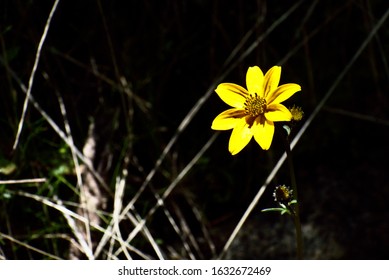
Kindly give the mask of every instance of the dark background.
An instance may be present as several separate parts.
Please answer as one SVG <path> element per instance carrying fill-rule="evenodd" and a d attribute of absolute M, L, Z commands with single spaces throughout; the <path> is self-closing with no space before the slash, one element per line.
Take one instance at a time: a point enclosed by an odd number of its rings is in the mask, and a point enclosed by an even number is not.
<path fill-rule="evenodd" d="M 249 66 L 258 65 L 264 72 L 282 61 L 281 84 L 291 82 L 300 84 L 303 90 L 284 103 L 301 105 L 307 119 L 389 7 L 386 0 L 314 1 L 194 1 L 132 1 L 61 1 L 53 18 L 42 52 L 32 91 L 35 101 L 63 128 L 63 120 L 59 109 L 57 93 L 63 98 L 76 146 L 81 149 L 85 142 L 90 121 L 95 120 L 98 140 L 96 167 L 105 162 L 108 154 L 114 159 L 104 176 L 108 185 L 114 190 L 115 179 L 123 167 L 123 153 L 130 156 L 126 202 L 135 194 L 187 113 L 214 82 L 232 82 L 245 86 L 245 74 Z M 294 149 L 307 259 L 387 259 L 389 255 L 389 228 L 388 139 L 389 25 L 386 21 L 335 89 L 332 95 Z M 18 150 L 11 152 L 25 96 L 10 70 L 27 86 L 37 49 L 53 1 L 4 1 L 0 3 L 0 37 L 1 49 L 0 86 L 0 158 L 17 165 L 16 171 L 9 175 L 0 174 L 2 180 L 41 177 L 49 178 L 44 186 L 18 187 L 27 192 L 77 202 L 77 197 L 68 185 L 75 185 L 74 173 L 59 171 L 72 165 L 66 145 L 30 103 Z M 196 258 L 211 258 L 218 255 L 234 227 L 284 150 L 281 127 L 277 127 L 271 150 L 263 152 L 253 140 L 238 156 L 231 156 L 227 150 L 230 131 L 222 132 L 213 144 L 168 197 L 166 206 L 179 218 L 178 212 L 182 212 L 193 234 L 202 245 Z M 289 184 L 287 166 L 283 166 L 244 226 L 226 257 L 247 259 L 256 258 L 285 259 L 294 258 L 293 228 L 288 217 L 259 212 L 262 208 L 273 207 L 272 190 L 278 184 Z M 63 258 L 67 257 L 68 241 L 48 242 L 46 238 L 49 233 L 71 234 L 60 215 L 34 201 L 14 195 L 16 187 L 2 184 L 0 231 Z M 162 192 L 214 133 L 210 128 L 213 118 L 228 107 L 213 93 L 202 106 L 170 151 L 152 182 L 152 189 Z M 162 248 L 180 248 L 180 241 L 158 211 L 148 225 L 160 241 Z M 1 237 L 0 245 L 7 259 L 43 258 Z M 143 215 L 156 202 L 148 189 L 139 201 L 139 210 Z M 277 21 L 281 22 L 246 56 L 241 55 Z M 208 229 L 215 248 L 214 252 L 202 241 L 201 225 Z M 248 32 L 251 32 L 232 60 L 225 65 L 226 60 Z M 151 250 L 138 240 L 136 246 L 147 253 Z M 201 212 L 201 221 L 193 217 L 194 208 Z M 123 79 L 132 93 L 127 95 L 123 89 Z M 228 68 L 228 75 L 218 80 Z"/>

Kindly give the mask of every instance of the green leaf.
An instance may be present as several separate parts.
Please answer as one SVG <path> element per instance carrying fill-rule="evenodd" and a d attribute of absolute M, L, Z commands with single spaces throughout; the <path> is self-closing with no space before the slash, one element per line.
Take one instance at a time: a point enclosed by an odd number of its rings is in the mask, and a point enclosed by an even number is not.
<path fill-rule="evenodd" d="M 5 175 L 9 175 L 15 171 L 17 167 L 15 163 L 11 162 L 6 162 L 4 161 L 0 163 L 0 173 Z"/>

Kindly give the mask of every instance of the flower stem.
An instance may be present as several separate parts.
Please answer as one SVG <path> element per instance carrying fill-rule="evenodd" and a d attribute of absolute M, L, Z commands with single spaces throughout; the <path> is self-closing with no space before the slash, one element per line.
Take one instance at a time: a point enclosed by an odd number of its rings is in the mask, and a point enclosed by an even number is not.
<path fill-rule="evenodd" d="M 286 136 L 286 151 L 288 162 L 292 188 L 293 189 L 294 199 L 298 202 L 294 204 L 294 207 L 293 216 L 296 234 L 297 259 L 303 259 L 303 244 L 301 227 L 300 216 L 299 206 L 298 193 L 295 173 L 294 168 L 294 166 L 292 156 L 292 152 L 290 148 L 290 145 L 289 136 Z"/>

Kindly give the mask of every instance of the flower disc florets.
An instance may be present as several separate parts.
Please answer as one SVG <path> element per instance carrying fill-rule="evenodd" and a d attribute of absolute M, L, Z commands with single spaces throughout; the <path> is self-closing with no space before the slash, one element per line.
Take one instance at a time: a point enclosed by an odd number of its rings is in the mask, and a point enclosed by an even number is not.
<path fill-rule="evenodd" d="M 266 100 L 263 98 L 258 97 L 258 96 L 255 92 L 255 95 L 249 95 L 246 99 L 245 104 L 244 102 L 245 108 L 245 113 L 253 117 L 256 117 L 264 113 L 266 109 L 266 104 L 267 106 Z"/>
<path fill-rule="evenodd" d="M 274 191 L 273 196 L 275 200 L 276 201 L 280 203 L 286 203 L 290 202 L 293 198 L 293 191 L 288 187 L 284 185 L 279 185 L 281 186 L 277 186 Z"/>

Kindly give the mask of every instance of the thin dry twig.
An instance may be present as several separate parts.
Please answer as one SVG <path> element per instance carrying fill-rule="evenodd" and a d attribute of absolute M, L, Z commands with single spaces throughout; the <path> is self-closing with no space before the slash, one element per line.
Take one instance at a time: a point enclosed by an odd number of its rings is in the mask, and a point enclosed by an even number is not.
<path fill-rule="evenodd" d="M 59 257 L 34 247 L 13 237 L 8 235 L 1 232 L 0 233 L 0 237 L 4 239 L 10 240 L 12 242 L 20 245 L 32 251 L 36 252 L 52 259 L 61 260 Z"/>
<path fill-rule="evenodd" d="M 62 130 L 51 117 L 47 114 L 45 110 L 43 110 L 39 104 L 35 99 L 31 93 L 29 99 L 32 104 L 35 108 L 48 123 L 62 140 L 70 147 L 74 148 L 74 152 L 77 156 L 85 165 L 88 169 L 107 192 L 109 194 L 111 194 L 111 191 L 107 184 L 104 180 L 89 161 L 83 154 L 83 153 L 79 151 L 77 147 L 73 144 Z M 7 71 L 18 84 L 21 90 L 25 93 L 27 93 L 27 88 L 12 69 L 8 67 Z M 4 61 L 0 56 L 0 61 L 5 65 Z"/>
<path fill-rule="evenodd" d="M 149 211 L 135 229 L 131 232 L 126 241 L 129 242 L 134 238 L 145 225 L 146 220 L 151 217 L 160 206 L 163 205 L 163 202 L 170 194 L 178 184 L 186 175 L 197 162 L 201 156 L 205 153 L 220 133 L 214 133 L 207 142 L 201 149 L 184 168 L 178 175 L 171 183 L 164 192 L 160 199 L 157 202 Z M 124 214 L 127 212 L 123 211 L 122 213 Z"/>
<path fill-rule="evenodd" d="M 56 199 L 56 203 L 48 198 L 33 194 L 21 191 L 13 191 L 14 194 L 33 199 L 55 209 L 65 215 L 79 221 L 83 223 L 87 223 L 88 221 L 86 218 L 72 211 L 65 207 L 61 200 Z M 129 250 L 135 253 L 144 259 L 152 259 L 148 255 L 144 253 L 128 243 L 124 242 L 123 239 L 118 239 L 115 235 L 110 229 L 101 227 L 100 225 L 94 223 L 90 223 L 91 227 L 115 239 L 119 243 L 124 245 Z M 88 256 L 92 259 L 96 257 Z M 78 244 L 81 245 L 83 244 Z"/>
<path fill-rule="evenodd" d="M 54 3 L 48 18 L 42 35 L 38 46 L 33 67 L 30 76 L 28 86 L 26 93 L 26 95 L 23 106 L 22 113 L 19 123 L 18 128 L 13 147 L 13 151 L 15 151 L 18 145 L 19 140 L 21 132 L 22 132 L 24 121 L 30 99 L 31 92 L 35 76 L 36 71 L 38 66 L 43 45 L 47 36 L 51 21 L 56 10 L 59 2 L 61 0 L 56 0 Z"/>
<path fill-rule="evenodd" d="M 0 184 L 23 184 L 38 183 L 42 183 L 46 182 L 47 179 L 45 178 L 33 178 L 31 179 L 25 179 L 7 180 L 0 180 Z"/>

